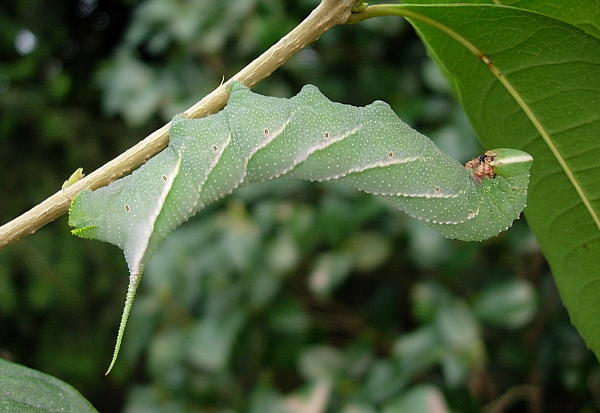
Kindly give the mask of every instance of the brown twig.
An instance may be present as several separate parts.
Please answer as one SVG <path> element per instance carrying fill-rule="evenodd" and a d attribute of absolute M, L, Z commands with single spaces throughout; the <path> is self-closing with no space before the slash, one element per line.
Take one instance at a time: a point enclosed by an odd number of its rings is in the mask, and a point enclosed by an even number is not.
<path fill-rule="evenodd" d="M 541 396 L 541 391 L 539 387 L 534 385 L 524 384 L 525 385 L 514 386 L 496 400 L 484 407 L 484 411 L 487 413 L 503 413 L 515 403 L 521 400 L 525 400 L 529 401 L 539 399 Z"/>
<path fill-rule="evenodd" d="M 188 117 L 197 118 L 216 112 L 224 106 L 228 98 L 228 89 L 232 82 L 238 80 L 251 87 L 268 76 L 300 49 L 316 40 L 325 32 L 335 25 L 346 23 L 356 0 L 322 0 L 318 7 L 303 21 L 288 34 L 230 79 L 194 105 L 184 112 Z M 34 232 L 38 229 L 67 212 L 71 200 L 82 190 L 100 188 L 138 167 L 167 146 L 169 124 L 166 124 L 120 155 L 79 181 L 59 191 L 20 216 L 0 227 L 0 248 Z"/>

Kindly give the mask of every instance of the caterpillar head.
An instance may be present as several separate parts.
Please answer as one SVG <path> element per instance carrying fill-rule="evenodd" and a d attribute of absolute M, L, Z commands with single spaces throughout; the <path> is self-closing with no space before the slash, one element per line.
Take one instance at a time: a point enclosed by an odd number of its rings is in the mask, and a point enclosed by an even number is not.
<path fill-rule="evenodd" d="M 465 165 L 466 168 L 470 169 L 474 180 L 480 182 L 485 178 L 495 178 L 496 176 L 511 177 L 523 174 L 529 173 L 530 168 L 533 160 L 532 156 L 526 152 L 514 149 L 504 148 L 501 148 L 487 151 L 482 155 L 469 161 Z"/>

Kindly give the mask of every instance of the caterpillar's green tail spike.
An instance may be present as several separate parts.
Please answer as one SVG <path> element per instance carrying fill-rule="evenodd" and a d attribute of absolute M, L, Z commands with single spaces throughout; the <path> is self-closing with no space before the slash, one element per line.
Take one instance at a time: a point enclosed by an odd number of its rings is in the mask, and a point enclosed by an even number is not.
<path fill-rule="evenodd" d="M 135 298 L 136 291 L 142 277 L 142 274 L 131 273 L 129 279 L 129 283 L 124 307 L 119 327 L 112 359 L 110 364 L 105 374 L 108 375 L 112 369 L 118 357 L 119 352 L 128 318 Z"/>

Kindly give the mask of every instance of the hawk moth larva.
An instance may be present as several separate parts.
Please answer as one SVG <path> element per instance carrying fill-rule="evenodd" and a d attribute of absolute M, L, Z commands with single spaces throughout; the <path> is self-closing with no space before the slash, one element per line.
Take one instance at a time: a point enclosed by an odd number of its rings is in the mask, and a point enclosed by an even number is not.
<path fill-rule="evenodd" d="M 495 149 L 463 166 L 440 150 L 427 138 L 403 123 L 385 102 L 377 101 L 362 108 L 329 101 L 315 86 L 307 85 L 295 96 L 289 99 L 257 95 L 239 82 L 232 86 L 229 102 L 222 111 L 204 118 L 190 119 L 178 116 L 171 122 L 169 146 L 131 174 L 95 191 L 83 191 L 74 200 L 70 208 L 69 221 L 75 235 L 109 242 L 123 248 L 130 272 L 130 284 L 110 371 L 116 359 L 127 319 L 144 266 L 160 242 L 180 224 L 212 202 L 232 192 L 239 186 L 285 176 L 313 181 L 338 181 L 386 199 L 400 209 L 448 237 L 464 240 L 484 240 L 508 228 L 524 208 L 532 158 L 527 153 L 511 149 Z"/>

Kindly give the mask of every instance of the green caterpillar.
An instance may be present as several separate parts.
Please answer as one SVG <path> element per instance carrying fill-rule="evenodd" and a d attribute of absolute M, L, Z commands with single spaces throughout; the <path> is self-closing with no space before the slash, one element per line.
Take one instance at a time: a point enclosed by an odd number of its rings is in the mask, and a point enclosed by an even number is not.
<path fill-rule="evenodd" d="M 337 181 L 384 198 L 402 210 L 448 237 L 464 240 L 483 240 L 507 229 L 525 207 L 531 155 L 511 148 L 492 150 L 463 166 L 439 150 L 431 141 L 402 122 L 386 103 L 378 101 L 362 108 L 329 101 L 316 87 L 307 84 L 298 95 L 288 99 L 269 97 L 253 93 L 239 82 L 232 86 L 228 104 L 221 112 L 201 119 L 175 118 L 170 126 L 170 145 L 130 175 L 96 191 L 83 191 L 73 201 L 68 218 L 74 235 L 110 242 L 123 249 L 130 273 L 130 282 L 110 371 L 117 357 L 127 319 L 144 267 L 159 244 L 174 229 L 206 206 L 243 185 L 282 177 L 305 179 L 311 181 Z"/>

